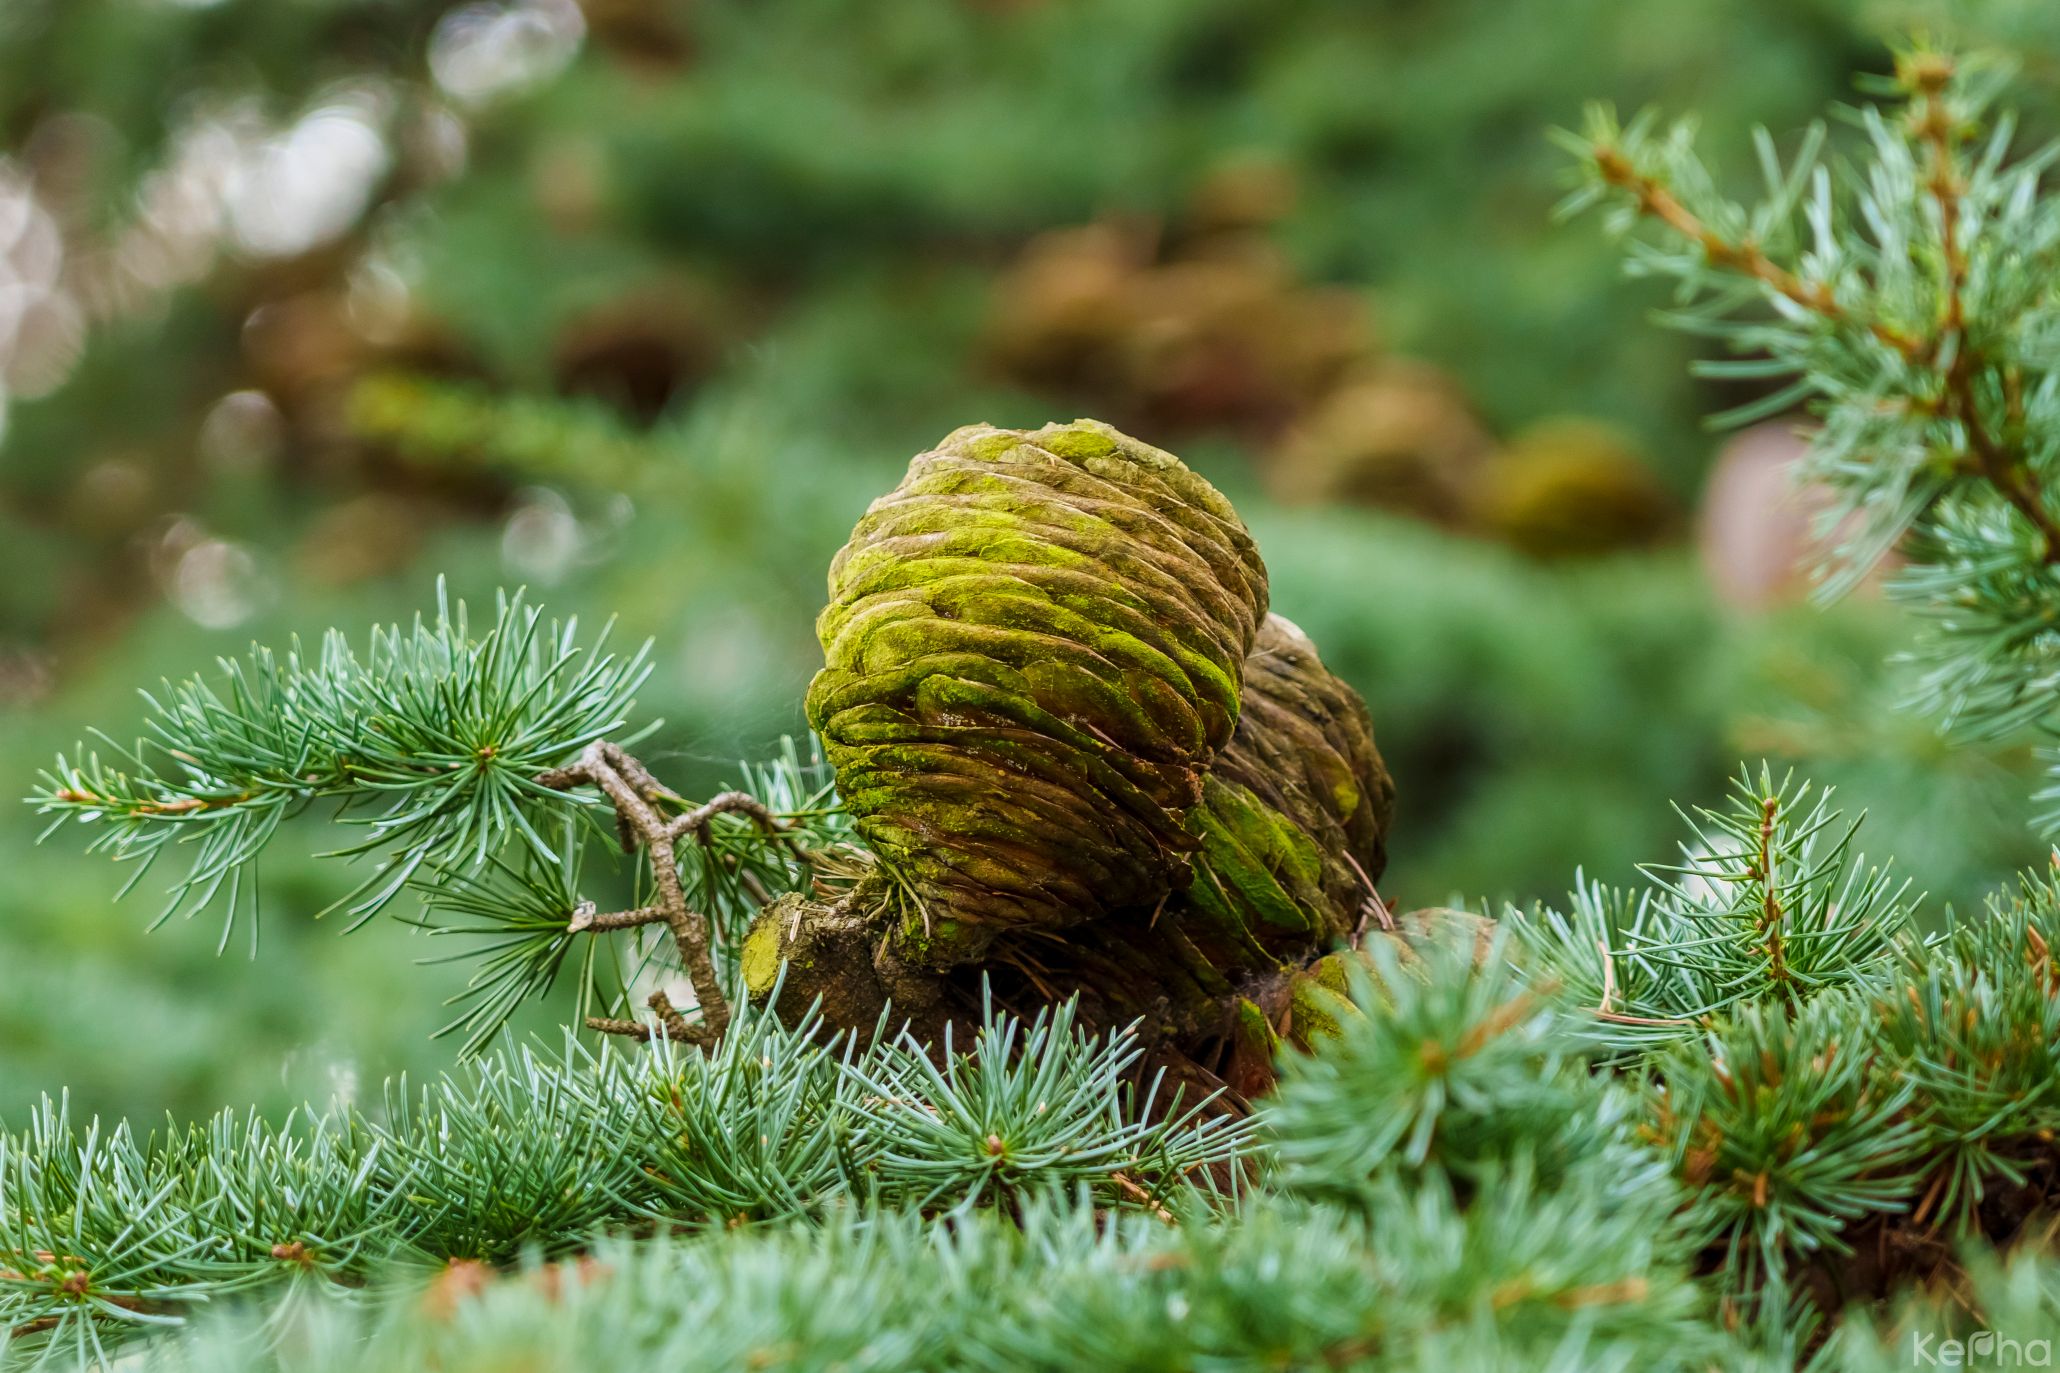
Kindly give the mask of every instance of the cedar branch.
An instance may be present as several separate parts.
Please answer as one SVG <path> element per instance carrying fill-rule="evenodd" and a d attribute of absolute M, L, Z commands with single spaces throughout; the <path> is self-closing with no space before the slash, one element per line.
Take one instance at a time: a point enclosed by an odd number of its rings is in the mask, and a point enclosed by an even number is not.
<path fill-rule="evenodd" d="M 2026 461 L 1994 437 L 1982 414 L 1974 381 L 1978 356 L 1968 337 L 1965 294 L 1970 264 L 1959 234 L 1962 184 L 1954 144 L 1955 122 L 1943 94 L 1953 72 L 1949 61 L 1936 57 L 1906 77 L 1923 98 L 1912 117 L 1914 130 L 1931 154 L 1926 187 L 1934 200 L 1939 218 L 1940 258 L 1945 295 L 1939 331 L 1931 349 L 1934 358 L 1943 353 L 1949 340 L 1957 344 L 1944 375 L 1943 411 L 1960 423 L 1980 474 L 2039 532 L 2044 544 L 2043 560 L 2049 564 L 2060 562 L 2060 530 Z"/>
<path fill-rule="evenodd" d="M 772 833 L 782 825 L 762 803 L 740 792 L 726 793 L 668 820 L 659 808 L 680 801 L 641 762 L 605 739 L 589 745 L 574 764 L 538 775 L 537 784 L 560 791 L 590 784 L 612 804 L 627 846 L 641 847 L 648 853 L 657 896 L 648 906 L 607 914 L 579 913 L 571 923 L 575 932 L 600 932 L 664 923 L 668 928 L 704 1016 L 698 1024 L 687 1021 L 660 992 L 649 1003 L 671 1038 L 699 1045 L 719 1039 L 732 1016 L 712 962 L 710 921 L 687 903 L 677 843 L 689 833 L 706 842 L 707 828 L 718 814 L 746 813 Z M 639 1022 L 593 1016 L 587 1025 L 603 1032 L 648 1039 L 650 1030 Z"/>
<path fill-rule="evenodd" d="M 1674 196 L 1656 177 L 1640 172 L 1620 149 L 1603 143 L 1591 149 L 1595 167 L 1605 182 L 1631 194 L 1640 213 L 1662 222 L 1680 236 L 1698 245 L 1711 265 L 1756 279 L 1777 293 L 1832 322 L 1856 323 L 1912 361 L 1922 357 L 1926 346 L 1921 339 L 1882 321 L 1858 320 L 1827 283 L 1807 281 L 1770 259 L 1756 243 L 1731 241 L 1715 231 Z"/>

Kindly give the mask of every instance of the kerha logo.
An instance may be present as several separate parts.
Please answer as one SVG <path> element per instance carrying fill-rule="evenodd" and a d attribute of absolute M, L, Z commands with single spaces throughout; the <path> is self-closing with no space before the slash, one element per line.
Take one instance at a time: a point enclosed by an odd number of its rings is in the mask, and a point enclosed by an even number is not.
<path fill-rule="evenodd" d="M 1963 1340 L 1941 1340 L 1935 1335 L 1917 1334 L 1912 1336 L 1913 1365 L 1925 1367 L 1972 1368 L 2053 1368 L 2052 1340 L 2045 1338 L 2022 1341 L 2002 1336 L 1983 1329 Z"/>

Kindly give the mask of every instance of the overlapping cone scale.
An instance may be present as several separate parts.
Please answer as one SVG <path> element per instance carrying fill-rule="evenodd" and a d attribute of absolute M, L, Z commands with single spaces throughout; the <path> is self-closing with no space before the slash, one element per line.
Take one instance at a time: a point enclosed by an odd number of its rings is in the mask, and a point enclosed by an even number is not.
<path fill-rule="evenodd" d="M 1189 823 L 1213 761 L 1237 727 L 1245 664 L 1267 607 L 1266 573 L 1251 539 L 1226 499 L 1172 456 L 1086 419 L 1025 433 L 971 425 L 915 459 L 899 487 L 872 505 L 830 568 L 830 602 L 817 623 L 826 659 L 806 703 L 859 829 L 920 919 L 935 967 L 964 961 L 1002 930 L 1055 929 L 1160 899 L 1188 879 L 1188 857 L 1201 843 Z"/>
<path fill-rule="evenodd" d="M 1334 944 L 1356 932 L 1386 862 L 1385 839 L 1392 813 L 1395 789 L 1374 742 L 1371 718 L 1359 694 L 1324 667 L 1311 640 L 1295 625 L 1277 614 L 1266 617 L 1245 667 L 1242 712 L 1234 736 L 1205 781 L 1204 801 L 1190 820 L 1203 845 L 1184 905 L 1243 933 L 1268 950 L 1291 951 Z"/>

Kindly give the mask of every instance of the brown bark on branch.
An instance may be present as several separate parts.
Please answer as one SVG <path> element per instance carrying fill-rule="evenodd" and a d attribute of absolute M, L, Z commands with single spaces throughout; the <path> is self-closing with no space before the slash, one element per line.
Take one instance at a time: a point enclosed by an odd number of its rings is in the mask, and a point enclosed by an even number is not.
<path fill-rule="evenodd" d="M 1668 188 L 1652 176 L 1640 172 L 1619 149 L 1605 145 L 1592 150 L 1593 161 L 1604 182 L 1630 193 L 1640 212 L 1663 223 L 1681 237 L 1699 246 L 1710 264 L 1759 280 L 1782 296 L 1832 322 L 1855 323 L 1909 359 L 1923 358 L 1926 347 L 1923 339 L 1881 321 L 1857 319 L 1826 282 L 1805 280 L 1771 260 L 1756 243 L 1729 241 L 1706 224 L 1676 198 Z"/>
<path fill-rule="evenodd" d="M 705 914 L 689 907 L 676 846 L 680 836 L 702 829 L 720 810 L 712 803 L 668 822 L 655 807 L 677 798 L 638 761 L 610 742 L 598 741 L 588 747 L 577 763 L 539 775 L 537 784 L 562 791 L 589 784 L 606 795 L 626 833 L 646 851 L 658 897 L 649 907 L 605 916 L 591 916 L 574 927 L 593 931 L 614 930 L 661 922 L 667 925 L 702 1012 L 702 1020 L 690 1024 L 658 993 L 651 1002 L 673 1039 L 705 1045 L 720 1038 L 732 1014 L 713 964 L 710 924 Z M 634 1033 L 617 1021 L 603 1019 L 589 1026 L 613 1033 Z M 761 805 L 766 823 L 778 824 Z"/>

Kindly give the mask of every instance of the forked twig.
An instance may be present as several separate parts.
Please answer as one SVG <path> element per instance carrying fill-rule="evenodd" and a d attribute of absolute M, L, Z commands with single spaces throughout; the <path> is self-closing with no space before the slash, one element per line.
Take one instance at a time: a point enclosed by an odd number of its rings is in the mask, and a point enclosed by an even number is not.
<path fill-rule="evenodd" d="M 723 814 L 745 814 L 768 833 L 779 834 L 787 826 L 761 802 L 743 792 L 727 792 L 668 819 L 660 808 L 682 799 L 656 779 L 644 764 L 609 741 L 595 741 L 573 764 L 538 775 L 536 783 L 557 791 L 592 785 L 611 803 L 627 849 L 645 849 L 656 888 L 655 901 L 635 909 L 602 914 L 584 906 L 569 924 L 573 932 L 601 933 L 662 923 L 668 928 L 703 1015 L 699 1022 L 689 1022 L 661 991 L 648 1002 L 667 1035 L 676 1041 L 705 1044 L 720 1038 L 731 1018 L 731 1009 L 719 983 L 712 956 L 711 926 L 706 914 L 690 907 L 677 846 L 688 834 L 705 844 L 712 821 Z M 590 1016 L 588 1027 L 607 1033 L 648 1040 L 652 1029 L 641 1021 Z"/>

